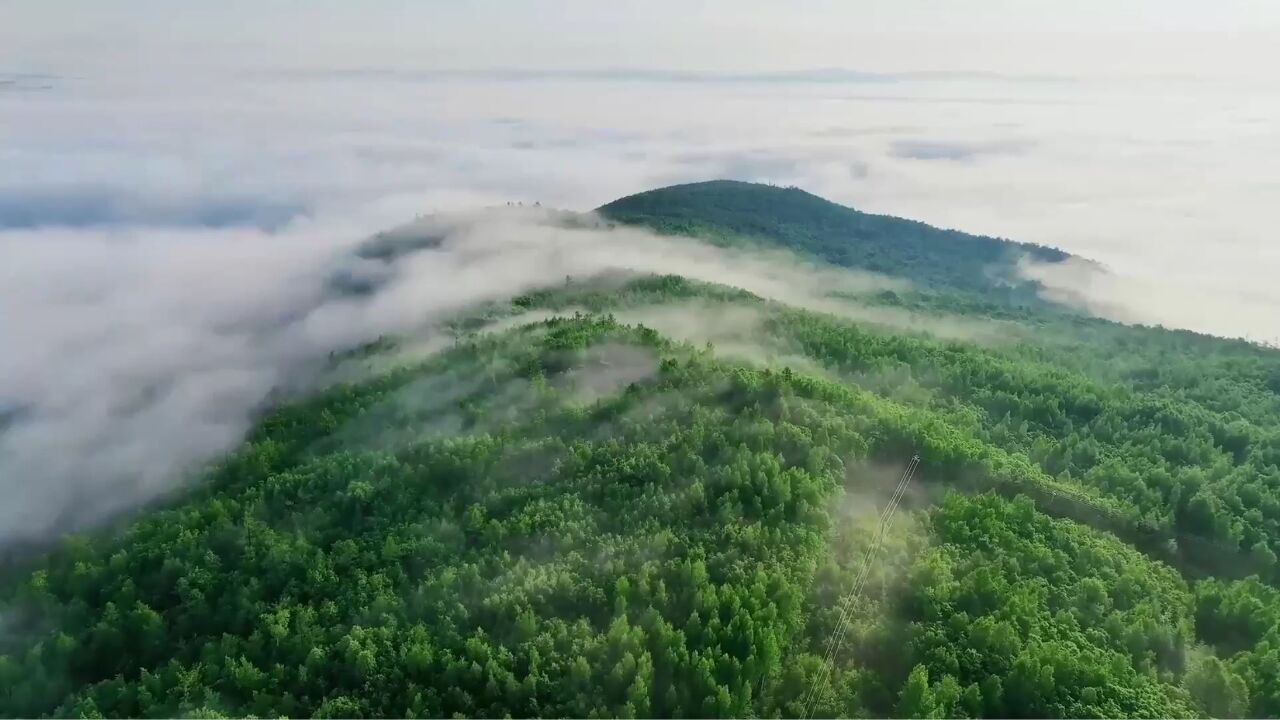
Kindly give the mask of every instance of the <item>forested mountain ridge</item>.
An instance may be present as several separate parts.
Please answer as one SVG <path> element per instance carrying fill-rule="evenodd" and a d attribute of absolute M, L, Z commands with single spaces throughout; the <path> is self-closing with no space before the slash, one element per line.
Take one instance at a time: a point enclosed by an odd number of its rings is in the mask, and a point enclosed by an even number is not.
<path fill-rule="evenodd" d="M 1068 259 L 1069 255 L 1053 248 L 937 228 L 918 221 L 857 211 L 791 186 L 787 188 L 729 180 L 717 180 L 658 188 L 619 199 L 597 208 L 597 213 L 614 221 L 647 226 L 661 232 L 719 236 L 741 236 L 773 243 L 820 258 L 833 264 L 907 277 L 920 286 L 1000 293 L 1008 297 L 1009 286 L 1015 283 L 1014 265 L 1021 256 L 1052 263 Z M 1034 294 L 1019 294 L 1022 300 L 1034 299 Z"/>
<path fill-rule="evenodd" d="M 451 323 L 452 340 L 425 357 L 394 337 L 333 359 L 335 381 L 310 396 L 279 406 L 195 487 L 112 533 L 73 538 L 0 586 L 0 716 L 540 716 L 1265 717 L 1280 713 L 1280 352 L 1244 343 L 1107 322 L 1036 305 L 1014 305 L 938 273 L 939 288 L 822 299 L 820 310 L 763 299 L 743 290 L 664 274 L 596 284 L 583 277 L 466 310 Z M 432 246 L 411 232 L 360 251 L 389 263 Z M 669 229 L 730 233 L 689 213 L 672 213 Z M 894 484 L 913 454 L 922 464 L 900 496 Z M 945 253 L 906 257 L 897 269 L 948 261 Z"/>

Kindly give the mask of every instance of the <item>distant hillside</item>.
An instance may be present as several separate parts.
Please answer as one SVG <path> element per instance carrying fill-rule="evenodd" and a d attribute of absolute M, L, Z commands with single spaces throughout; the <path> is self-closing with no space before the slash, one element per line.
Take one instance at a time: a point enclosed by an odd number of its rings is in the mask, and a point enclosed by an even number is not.
<path fill-rule="evenodd" d="M 889 216 L 869 214 L 845 207 L 794 187 L 788 188 L 729 180 L 718 180 L 665 187 L 628 196 L 599 207 L 597 212 L 616 222 L 648 226 L 663 232 L 698 235 L 742 235 L 772 242 L 811 254 L 838 265 L 909 277 L 919 285 L 977 291 L 1015 299 L 1030 299 L 1035 296 L 1029 287 L 1020 292 L 1006 285 L 1014 262 L 1021 254 L 1055 263 L 1071 256 L 1057 249 L 937 228 L 921 222 Z"/>

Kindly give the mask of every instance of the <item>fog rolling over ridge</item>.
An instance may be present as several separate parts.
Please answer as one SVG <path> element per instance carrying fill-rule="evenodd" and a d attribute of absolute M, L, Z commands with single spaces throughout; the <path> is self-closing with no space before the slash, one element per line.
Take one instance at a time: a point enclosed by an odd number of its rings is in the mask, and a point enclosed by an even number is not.
<path fill-rule="evenodd" d="M 0 358 L 0 542 L 35 540 L 82 527 L 165 494 L 206 461 L 237 445 L 274 388 L 305 387 L 332 352 L 349 349 L 388 334 L 433 335 L 433 323 L 473 304 L 609 272 L 668 273 L 741 287 L 763 296 L 803 305 L 817 286 L 852 293 L 906 286 L 900 281 L 864 273 L 818 267 L 781 254 L 727 250 L 629 228 L 607 228 L 593 221 L 566 228 L 555 215 L 537 210 L 500 209 L 416 222 L 412 230 L 439 240 L 389 261 L 357 252 L 373 229 L 366 224 L 296 222 L 278 231 L 167 231 L 112 238 L 77 230 L 1 235 L 6 263 L 0 269 L 0 306 L 22 310 L 0 314 L 0 332 L 10 347 Z M 359 277 L 367 293 L 342 289 Z"/>
<path fill-rule="evenodd" d="M 1280 348 L 1280 299 L 1251 287 L 1248 283 L 1237 285 L 1231 276 L 1203 279 L 1200 287 L 1172 293 L 1167 285 L 1168 279 L 1149 269 L 1142 273 L 1119 274 L 1095 263 L 1074 258 L 1061 263 L 1045 263 L 1025 259 L 1017 265 L 1019 276 L 1040 283 L 1042 297 L 1098 316 L 1124 323 L 1189 329 L 1230 337 L 1243 338 Z"/>

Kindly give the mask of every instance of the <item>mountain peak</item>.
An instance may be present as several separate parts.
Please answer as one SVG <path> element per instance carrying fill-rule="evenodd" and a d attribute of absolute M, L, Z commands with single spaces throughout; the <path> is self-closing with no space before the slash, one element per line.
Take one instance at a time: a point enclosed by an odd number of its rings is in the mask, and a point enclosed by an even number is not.
<path fill-rule="evenodd" d="M 808 253 L 833 264 L 906 277 L 917 284 L 1000 295 L 1009 293 L 1010 280 L 1017 280 L 1017 263 L 1023 256 L 1045 262 L 1060 262 L 1072 256 L 1053 248 L 935 227 L 919 221 L 858 211 L 797 188 L 721 179 L 662 187 L 621 198 L 596 209 L 602 216 L 620 223 L 643 225 L 665 233 L 747 238 Z"/>

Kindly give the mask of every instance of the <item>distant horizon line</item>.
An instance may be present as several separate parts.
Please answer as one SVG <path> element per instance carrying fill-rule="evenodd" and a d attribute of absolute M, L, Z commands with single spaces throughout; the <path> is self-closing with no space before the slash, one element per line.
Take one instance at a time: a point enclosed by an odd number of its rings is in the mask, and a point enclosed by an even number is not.
<path fill-rule="evenodd" d="M 935 70 L 877 71 L 838 66 L 795 68 L 725 70 L 624 66 L 577 67 L 529 67 L 493 66 L 410 68 L 391 65 L 356 65 L 344 67 L 301 67 L 251 70 L 249 74 L 306 79 L 363 79 L 410 83 L 469 79 L 502 82 L 530 82 L 559 80 L 593 82 L 645 82 L 683 84 L 813 84 L 817 85 L 973 82 L 981 81 L 1039 85 L 1060 85 L 1103 80 L 1119 81 L 1218 82 L 1223 78 L 1212 74 L 1198 75 L 1181 73 L 1090 74 L 1022 73 L 987 70 Z"/>
<path fill-rule="evenodd" d="M 863 70 L 840 66 L 797 68 L 723 70 L 625 66 L 524 68 L 498 65 L 490 66 L 417 68 L 379 64 L 344 66 L 295 66 L 229 67 L 223 68 L 234 76 L 322 80 L 358 79 L 408 83 L 424 83 L 455 80 L 476 80 L 498 82 L 523 82 L 556 81 L 697 84 L 800 84 L 823 85 L 923 83 L 952 83 L 982 81 L 1037 85 L 1063 85 L 1102 80 L 1121 81 L 1144 81 L 1219 82 L 1219 76 L 1169 73 L 1105 74 L 1018 73 L 987 70 L 925 70 L 885 71 Z M 35 81 L 50 83 L 89 79 L 92 74 L 59 72 L 33 69 L 16 70 L 0 68 L 0 84 L 12 87 Z M 199 67 L 190 70 L 210 70 L 215 68 Z"/>
<path fill-rule="evenodd" d="M 563 67 L 519 68 L 507 66 L 469 67 L 447 67 L 424 69 L 402 69 L 389 66 L 367 65 L 363 66 L 324 68 L 300 68 L 272 73 L 300 77 L 345 77 L 396 80 L 409 82 L 448 79 L 486 79 L 504 81 L 555 79 L 695 83 L 760 83 L 783 82 L 816 83 L 890 83 L 908 81 L 943 81 L 988 80 L 1044 83 L 1075 82 L 1076 76 L 1051 74 L 1009 73 L 994 71 L 921 70 L 894 72 L 870 71 L 835 66 L 793 69 L 757 70 L 710 70 L 615 66 L 611 67 Z"/>

